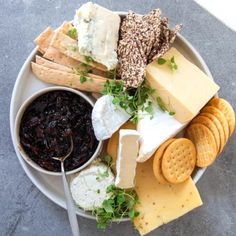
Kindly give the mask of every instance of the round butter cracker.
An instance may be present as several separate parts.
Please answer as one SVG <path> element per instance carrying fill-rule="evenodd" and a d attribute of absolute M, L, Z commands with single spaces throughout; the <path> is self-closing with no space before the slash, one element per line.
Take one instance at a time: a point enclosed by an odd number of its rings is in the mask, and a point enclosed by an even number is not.
<path fill-rule="evenodd" d="M 209 118 L 200 114 L 201 115 L 196 116 L 192 121 L 191 124 L 193 124 L 197 123 L 205 125 L 208 129 L 209 128 L 213 135 L 215 139 L 218 151 L 219 149 L 220 151 L 220 135 L 218 130 L 214 122 Z"/>
<path fill-rule="evenodd" d="M 200 111 L 203 112 L 207 112 L 215 116 L 220 122 L 223 128 L 224 132 L 225 139 L 225 143 L 226 143 L 229 137 L 229 126 L 227 121 L 223 113 L 217 108 L 213 106 L 206 106 Z"/>
<path fill-rule="evenodd" d="M 219 98 L 214 98 L 209 101 L 208 105 L 213 106 L 219 109 L 224 115 L 228 123 L 229 127 L 229 135 L 231 136 L 233 133 L 235 126 L 235 113 L 232 107 L 229 102 L 228 103 L 225 99 Z"/>
<path fill-rule="evenodd" d="M 176 139 L 172 138 L 164 142 L 157 150 L 154 155 L 153 164 L 153 171 L 155 176 L 159 183 L 164 184 L 169 184 L 169 183 L 165 178 L 162 172 L 161 165 L 162 159 L 163 153 L 164 155 L 165 149 Z"/>
<path fill-rule="evenodd" d="M 206 167 L 212 164 L 214 161 L 218 153 L 216 143 L 214 137 L 212 133 L 205 125 L 201 124 L 192 124 L 186 129 L 185 136 L 185 137 L 189 138 L 194 144 L 196 148 L 197 152 L 197 160 L 196 165 L 199 167 Z"/>
<path fill-rule="evenodd" d="M 163 155 L 162 160 L 162 171 L 165 178 L 171 183 L 176 184 L 181 183 L 188 179 L 193 171 L 195 167 L 196 161 L 196 150 L 194 144 L 188 139 L 184 138 L 181 138 L 174 140 L 166 149 Z"/>
<path fill-rule="evenodd" d="M 218 154 L 222 152 L 223 149 L 226 142 L 223 128 L 219 120 L 213 115 L 209 113 L 205 112 L 199 114 L 202 114 L 200 115 L 206 117 L 210 119 L 212 120 L 210 121 L 213 121 L 215 125 L 216 126 L 219 133 L 220 142 L 220 146 Z"/>

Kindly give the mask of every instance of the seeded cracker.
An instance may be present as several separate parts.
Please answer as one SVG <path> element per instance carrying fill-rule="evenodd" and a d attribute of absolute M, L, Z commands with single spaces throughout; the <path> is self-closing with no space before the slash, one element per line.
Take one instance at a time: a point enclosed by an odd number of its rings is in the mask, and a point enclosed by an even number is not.
<path fill-rule="evenodd" d="M 130 11 L 126 17 L 123 21 L 121 25 L 120 34 L 121 39 L 120 39 L 118 47 L 118 55 L 120 66 L 119 72 L 120 76 L 125 83 L 125 87 L 132 87 L 136 88 L 143 82 L 144 78 L 145 69 L 146 65 L 154 59 L 163 55 L 170 48 L 170 44 L 173 43 L 177 33 L 181 30 L 181 26 L 177 25 L 174 30 L 169 29 L 168 24 L 168 18 L 161 18 L 161 13 L 160 9 L 152 10 L 149 14 L 142 16 Z"/>

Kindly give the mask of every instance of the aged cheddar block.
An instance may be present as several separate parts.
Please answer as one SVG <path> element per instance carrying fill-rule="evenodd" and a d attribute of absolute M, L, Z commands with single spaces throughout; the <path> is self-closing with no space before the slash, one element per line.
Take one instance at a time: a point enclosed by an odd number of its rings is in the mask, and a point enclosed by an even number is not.
<path fill-rule="evenodd" d="M 183 123 L 190 121 L 200 110 L 216 93 L 219 89 L 219 86 L 204 73 L 196 66 L 189 61 L 179 52 L 174 48 L 172 48 L 162 57 L 168 61 L 165 64 L 159 65 L 156 60 L 149 64 L 146 69 L 146 73 L 147 79 L 150 84 L 152 88 L 156 89 L 156 96 L 160 96 L 163 101 L 170 109 L 170 110 L 175 111 L 175 118 L 179 121 Z M 170 60 L 173 56 L 178 67 L 178 69 L 173 71 L 170 65 Z"/>
<path fill-rule="evenodd" d="M 136 171 L 137 159 L 139 147 L 139 134 L 136 130 L 128 129 L 121 129 L 119 132 L 119 140 L 118 157 L 116 163 L 116 170 L 117 176 L 116 174 L 115 184 L 117 187 L 125 189 L 134 187 L 134 182 Z"/>
<path fill-rule="evenodd" d="M 201 198 L 195 185 L 191 178 L 184 182 L 180 184 L 174 185 L 171 184 L 167 185 L 163 185 L 158 183 L 153 173 L 152 166 L 153 158 L 150 158 L 149 160 L 143 163 L 138 163 L 136 171 L 136 185 L 135 189 L 138 195 L 140 204 L 137 204 L 136 210 L 140 212 L 140 215 L 134 219 L 134 223 L 141 236 L 148 233 L 156 228 L 173 220 L 183 215 L 202 204 Z"/>

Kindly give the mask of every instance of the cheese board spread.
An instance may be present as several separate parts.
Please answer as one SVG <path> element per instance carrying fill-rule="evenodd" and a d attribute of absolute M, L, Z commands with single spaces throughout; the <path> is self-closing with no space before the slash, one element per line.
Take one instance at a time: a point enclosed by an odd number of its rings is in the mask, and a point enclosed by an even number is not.
<path fill-rule="evenodd" d="M 202 205 L 202 200 L 193 179 L 193 173 L 213 164 L 223 150 L 235 127 L 235 114 L 231 105 L 224 99 L 216 96 L 220 88 L 211 78 L 192 62 L 183 53 L 173 46 L 178 34 L 183 26 L 180 24 L 171 29 L 167 17 L 162 17 L 160 9 L 156 9 L 145 15 L 141 15 L 131 11 L 122 16 L 117 13 L 89 1 L 75 11 L 74 21 L 64 23 L 57 29 L 47 27 L 35 40 L 37 47 L 37 53 L 30 62 L 30 69 L 40 83 L 48 85 L 58 85 L 60 89 L 41 94 L 20 110 L 15 122 L 15 135 L 18 142 L 17 147 L 26 162 L 31 162 L 36 170 L 44 169 L 49 175 L 61 171 L 60 166 L 52 157 L 64 155 L 69 148 L 68 137 L 72 138 L 74 150 L 65 163 L 65 171 L 75 170 L 68 179 L 70 190 L 75 206 L 80 210 L 93 216 L 96 220 L 99 229 L 105 229 L 112 222 L 129 218 L 141 235 L 145 235 L 158 227 L 175 219 Z M 67 90 L 83 92 L 79 96 Z M 87 101 L 92 98 L 95 105 Z"/>

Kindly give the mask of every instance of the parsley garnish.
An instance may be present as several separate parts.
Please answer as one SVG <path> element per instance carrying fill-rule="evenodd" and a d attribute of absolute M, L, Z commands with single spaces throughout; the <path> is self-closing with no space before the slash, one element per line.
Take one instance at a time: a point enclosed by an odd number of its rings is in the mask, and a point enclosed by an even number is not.
<path fill-rule="evenodd" d="M 166 60 L 165 59 L 160 57 L 160 59 L 159 57 L 157 61 L 159 65 L 162 65 L 166 63 Z"/>
<path fill-rule="evenodd" d="M 109 177 L 109 168 L 107 168 L 106 171 L 102 172 L 104 173 L 100 172 L 97 174 L 98 179 L 96 177 L 96 180 L 99 180 L 103 179 L 107 177 Z"/>
<path fill-rule="evenodd" d="M 94 59 L 90 56 L 85 56 L 85 60 L 87 64 L 88 62 L 88 64 L 94 62 Z"/>
<path fill-rule="evenodd" d="M 126 190 L 118 188 L 113 185 L 111 185 L 107 187 L 106 191 L 110 196 L 108 199 L 104 200 L 101 207 L 99 208 L 94 209 L 92 213 L 96 216 L 97 226 L 100 229 L 105 229 L 109 223 L 111 223 L 113 219 L 120 219 L 124 217 L 128 217 L 132 220 L 140 214 L 135 210 L 135 207 L 138 202 L 138 198 L 137 193 L 133 190 Z"/>
<path fill-rule="evenodd" d="M 86 77 L 82 75 L 80 77 L 80 83 L 82 84 L 87 81 L 87 77 Z"/>
<path fill-rule="evenodd" d="M 76 28 L 73 28 L 68 31 L 67 35 L 73 39 L 77 39 L 77 32 Z"/>
<path fill-rule="evenodd" d="M 157 104 L 162 111 L 164 112 L 168 112 L 170 116 L 176 115 L 175 114 L 175 113 L 173 110 L 172 112 L 170 106 L 165 105 L 163 101 L 162 101 L 160 97 L 157 97 L 156 100 Z"/>
<path fill-rule="evenodd" d="M 175 114 L 175 112 L 174 111 L 170 111 L 169 114 L 170 116 L 174 116 Z"/>
<path fill-rule="evenodd" d="M 113 161 L 111 156 L 110 155 L 106 155 L 104 158 L 104 162 L 106 163 L 108 167 L 111 167 L 112 165 L 112 161 Z"/>
<path fill-rule="evenodd" d="M 178 69 L 178 65 L 176 64 L 174 56 L 173 56 L 170 61 L 170 65 L 173 72 L 174 71 Z"/>
<path fill-rule="evenodd" d="M 108 79 L 104 85 L 104 88 L 102 92 L 104 94 L 109 94 L 113 96 L 113 104 L 119 106 L 127 112 L 127 113 L 131 115 L 131 121 L 136 124 L 140 120 L 140 116 L 139 112 L 141 111 L 145 111 L 152 115 L 153 110 L 152 107 L 152 102 L 147 100 L 149 100 L 149 96 L 152 95 L 155 90 L 150 88 L 145 82 L 136 89 L 127 89 L 125 90 L 124 86 L 123 81 L 119 80 L 115 80 L 109 81 Z"/>
<path fill-rule="evenodd" d="M 178 65 L 176 64 L 174 56 L 172 57 L 171 58 L 168 62 L 168 64 L 169 64 L 171 69 L 173 70 L 171 71 L 174 71 L 178 69 Z M 166 59 L 160 57 L 160 58 L 157 59 L 157 63 L 160 65 L 164 65 L 167 61 Z"/>
<path fill-rule="evenodd" d="M 80 82 L 83 83 L 87 81 L 88 79 L 86 76 L 90 73 L 92 73 L 92 69 L 87 64 L 83 63 L 81 63 L 80 66 L 85 68 L 83 70 L 79 67 L 80 68 L 73 68 L 74 73 L 78 75 L 80 75 Z M 93 80 L 91 77 L 89 80 L 90 81 L 92 82 Z"/>
<path fill-rule="evenodd" d="M 106 76 L 111 79 L 114 79 L 115 80 L 117 76 L 117 69 L 116 68 L 111 70 L 110 70 L 106 72 Z"/>

